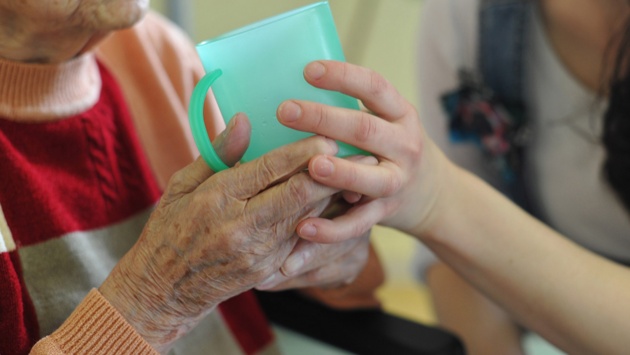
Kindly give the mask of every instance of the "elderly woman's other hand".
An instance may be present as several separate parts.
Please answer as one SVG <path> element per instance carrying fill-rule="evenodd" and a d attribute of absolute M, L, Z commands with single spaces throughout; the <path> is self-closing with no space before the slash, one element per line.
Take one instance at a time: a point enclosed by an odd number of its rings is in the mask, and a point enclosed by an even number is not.
<path fill-rule="evenodd" d="M 274 274 L 256 289 L 274 291 L 315 286 L 327 288 L 334 288 L 352 283 L 366 265 L 369 256 L 370 232 L 366 232 L 362 237 L 347 240 L 343 242 L 332 244 L 322 244 L 300 239 L 294 251 L 285 262 L 278 272 Z"/>

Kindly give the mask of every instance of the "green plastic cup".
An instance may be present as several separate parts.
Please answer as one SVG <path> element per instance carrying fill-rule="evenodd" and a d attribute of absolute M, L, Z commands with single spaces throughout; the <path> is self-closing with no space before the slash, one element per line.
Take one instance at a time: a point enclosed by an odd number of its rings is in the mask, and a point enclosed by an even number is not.
<path fill-rule="evenodd" d="M 196 48 L 204 67 L 206 74 L 194 89 L 189 109 L 189 117 L 194 140 L 203 158 L 215 172 L 229 168 L 215 152 L 208 136 L 203 117 L 204 101 L 211 86 L 226 125 L 237 112 L 247 113 L 252 126 L 252 134 L 249 147 L 243 157 L 242 162 L 250 161 L 276 148 L 313 135 L 285 127 L 277 121 L 276 112 L 280 103 L 288 99 L 309 100 L 329 105 L 359 110 L 359 105 L 356 99 L 340 93 L 314 88 L 306 82 L 303 76 L 303 69 L 310 62 L 316 60 L 345 60 L 328 1 L 316 3 L 260 21 L 198 44 Z M 340 141 L 338 157 L 368 153 Z"/>

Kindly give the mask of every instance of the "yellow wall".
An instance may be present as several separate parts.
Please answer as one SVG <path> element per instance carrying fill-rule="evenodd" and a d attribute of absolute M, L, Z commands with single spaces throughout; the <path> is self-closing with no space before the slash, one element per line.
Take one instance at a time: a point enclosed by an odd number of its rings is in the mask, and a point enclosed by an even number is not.
<path fill-rule="evenodd" d="M 329 0 L 343 47 L 348 61 L 375 69 L 396 85 L 400 92 L 415 103 L 417 99 L 415 80 L 415 43 L 418 19 L 422 1 L 418 0 Z M 226 0 L 222 1 L 178 0 L 193 7 L 191 36 L 196 43 L 258 20 L 314 2 L 313 0 Z M 154 0 L 151 6 L 162 13 L 167 9 L 166 0 Z"/>

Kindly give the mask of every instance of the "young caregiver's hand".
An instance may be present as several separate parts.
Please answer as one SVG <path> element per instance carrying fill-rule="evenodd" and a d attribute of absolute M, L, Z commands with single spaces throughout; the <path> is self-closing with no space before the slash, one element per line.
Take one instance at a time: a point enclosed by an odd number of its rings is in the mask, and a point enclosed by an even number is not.
<path fill-rule="evenodd" d="M 439 197 L 449 175 L 450 163 L 427 136 L 421 126 L 416 109 L 387 81 L 380 75 L 368 69 L 347 63 L 331 61 L 319 61 L 308 64 L 304 72 L 305 79 L 312 85 L 319 88 L 341 92 L 361 100 L 369 112 L 334 107 L 312 102 L 293 100 L 282 103 L 279 107 L 277 114 L 279 121 L 290 128 L 314 133 L 348 143 L 372 153 L 378 160 L 378 165 L 362 164 L 328 155 L 319 155 L 310 160 L 309 172 L 314 180 L 329 186 L 362 194 L 362 199 L 344 215 L 332 219 L 310 218 L 300 223 L 296 232 L 304 239 L 321 242 L 334 242 L 361 235 L 376 223 L 381 223 L 410 233 L 417 234 L 430 227 L 437 216 Z"/>
<path fill-rule="evenodd" d="M 369 231 L 359 238 L 350 238 L 342 242 L 333 244 L 319 243 L 301 239 L 278 272 L 256 288 L 263 290 L 272 290 L 276 291 L 285 289 L 309 287 L 334 288 L 347 285 L 353 282 L 362 271 L 368 261 L 370 241 L 370 233 Z M 362 195 L 346 191 L 336 195 L 329 206 L 319 217 L 324 218 L 333 218 L 344 214 Z M 375 165 L 379 162 L 373 157 L 356 156 L 347 158 L 358 163 Z"/>

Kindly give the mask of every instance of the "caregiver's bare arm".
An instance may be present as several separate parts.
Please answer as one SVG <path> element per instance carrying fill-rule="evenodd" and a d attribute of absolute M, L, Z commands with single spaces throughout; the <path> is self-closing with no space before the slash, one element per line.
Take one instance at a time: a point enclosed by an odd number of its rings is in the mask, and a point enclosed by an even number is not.
<path fill-rule="evenodd" d="M 301 223 L 297 230 L 303 238 L 319 241 L 337 241 L 364 230 L 378 221 L 414 235 L 465 278 L 508 311 L 522 323 L 569 353 L 623 353 L 627 351 L 627 335 L 630 330 L 630 304 L 626 301 L 630 290 L 630 270 L 598 256 L 574 244 L 529 215 L 482 181 L 451 163 L 435 146 L 423 131 L 415 109 L 381 76 L 367 69 L 339 62 L 317 62 L 306 67 L 305 76 L 312 85 L 326 89 L 339 91 L 359 98 L 372 113 L 359 113 L 308 102 L 295 101 L 280 110 L 280 119 L 286 126 L 316 133 L 340 140 L 374 153 L 379 160 L 379 166 L 365 166 L 327 155 L 316 156 L 309 164 L 309 172 L 315 180 L 335 188 L 355 191 L 369 197 L 358 207 L 341 217 L 331 220 L 312 218 Z"/>

